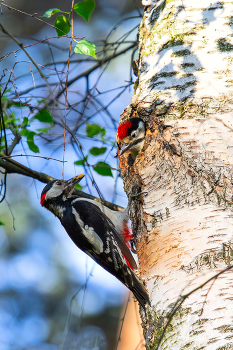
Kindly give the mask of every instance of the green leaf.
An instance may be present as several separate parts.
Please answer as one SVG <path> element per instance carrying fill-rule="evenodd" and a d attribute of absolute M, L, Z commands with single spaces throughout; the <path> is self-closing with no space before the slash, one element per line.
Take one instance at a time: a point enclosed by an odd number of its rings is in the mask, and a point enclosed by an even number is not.
<path fill-rule="evenodd" d="M 77 184 L 75 185 L 75 189 L 76 189 L 81 191 L 83 187 L 84 186 L 79 185 L 81 184 Z"/>
<path fill-rule="evenodd" d="M 58 38 L 64 35 L 69 33 L 70 31 L 71 25 L 69 21 L 64 15 L 61 15 L 57 17 L 54 23 L 54 24 L 56 28 L 55 28 L 57 32 Z"/>
<path fill-rule="evenodd" d="M 5 94 L 9 92 L 11 92 L 12 88 L 7 88 L 9 89 L 5 90 L 4 94 L 5 92 Z M 2 90 L 2 89 L 1 88 L 1 90 Z"/>
<path fill-rule="evenodd" d="M 0 140 L 2 145 L 3 143 L 5 146 L 5 137 L 3 135 Z"/>
<path fill-rule="evenodd" d="M 53 122 L 52 116 L 48 110 L 42 110 L 40 111 L 35 115 L 33 119 L 36 119 L 40 121 L 41 122 L 49 123 L 52 124 Z"/>
<path fill-rule="evenodd" d="M 103 176 L 109 176 L 113 177 L 112 171 L 111 170 L 110 165 L 104 162 L 99 162 L 96 164 L 97 165 L 93 167 L 94 171 L 95 171 L 99 174 Z"/>
<path fill-rule="evenodd" d="M 52 15 L 58 12 L 64 12 L 62 11 L 61 10 L 56 8 L 52 8 L 52 9 L 47 10 L 42 17 L 50 18 Z"/>
<path fill-rule="evenodd" d="M 28 118 L 26 117 L 23 118 L 23 123 L 21 123 L 27 126 L 30 126 L 30 122 Z"/>
<path fill-rule="evenodd" d="M 93 137 L 96 135 L 101 134 L 102 138 L 104 136 L 106 132 L 104 128 L 101 127 L 97 124 L 91 124 L 87 123 L 86 128 L 86 130 L 87 136 L 92 138 Z"/>
<path fill-rule="evenodd" d="M 4 96 L 2 96 L 1 99 L 2 105 L 4 101 L 4 107 L 7 108 L 11 107 L 13 105 L 14 101 L 13 100 L 8 98 Z"/>
<path fill-rule="evenodd" d="M 29 140 L 33 140 L 34 136 L 35 135 L 37 134 L 33 131 L 28 131 L 27 138 Z"/>
<path fill-rule="evenodd" d="M 20 108 L 27 107 L 28 107 L 28 105 L 20 102 L 18 101 L 13 101 L 13 100 L 8 98 L 4 96 L 1 99 L 2 102 L 4 102 L 5 107 L 8 108 L 12 106 Z"/>
<path fill-rule="evenodd" d="M 29 131 L 25 128 L 21 130 L 21 135 L 23 136 L 27 136 L 29 132 Z"/>
<path fill-rule="evenodd" d="M 23 103 L 17 102 L 13 102 L 13 106 L 16 107 L 21 108 L 25 107 L 28 107 L 28 105 Z"/>
<path fill-rule="evenodd" d="M 18 118 L 14 118 L 14 114 L 12 112 L 11 116 L 12 114 L 12 118 L 11 118 L 4 120 L 6 126 L 8 127 L 8 125 L 12 125 L 15 129 L 16 127 L 17 122 L 20 122 L 20 119 Z"/>
<path fill-rule="evenodd" d="M 32 131 L 28 131 L 27 138 L 27 143 L 30 150 L 35 153 L 39 153 L 39 149 L 37 145 L 35 145 L 34 140 L 34 135 L 36 135 L 36 133 Z"/>
<path fill-rule="evenodd" d="M 107 149 L 106 147 L 96 148 L 98 147 L 93 147 L 93 148 L 89 150 L 91 151 L 89 151 L 91 155 L 96 156 L 101 155 L 105 153 Z"/>
<path fill-rule="evenodd" d="M 89 18 L 95 7 L 95 1 L 93 0 L 85 0 L 83 1 L 78 3 L 74 5 L 74 9 L 77 14 L 83 17 L 86 21 L 87 23 L 89 20 Z"/>
<path fill-rule="evenodd" d="M 83 160 L 75 161 L 74 164 L 80 166 L 78 165 L 83 165 L 81 166 L 85 165 L 86 161 L 87 163 L 88 156 L 86 156 L 86 158 L 85 156 Z"/>
<path fill-rule="evenodd" d="M 0 226 L 4 225 L 4 223 L 0 221 Z"/>
<path fill-rule="evenodd" d="M 48 105 L 48 102 L 44 99 L 39 99 L 41 100 L 37 100 L 37 102 L 38 104 L 43 103 L 46 105 Z"/>
<path fill-rule="evenodd" d="M 47 128 L 39 128 L 35 130 L 39 133 L 46 133 L 52 128 L 49 127 Z"/>
<path fill-rule="evenodd" d="M 96 46 L 91 42 L 86 40 L 82 40 L 78 42 L 75 47 L 74 50 L 75 53 L 83 54 L 92 56 L 92 57 L 96 58 L 95 50 Z"/>

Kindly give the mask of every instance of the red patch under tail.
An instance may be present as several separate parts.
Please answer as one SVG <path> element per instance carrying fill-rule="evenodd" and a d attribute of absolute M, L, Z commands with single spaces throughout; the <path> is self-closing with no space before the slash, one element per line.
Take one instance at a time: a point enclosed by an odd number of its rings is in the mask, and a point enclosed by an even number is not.
<path fill-rule="evenodd" d="M 131 245 L 130 241 L 133 237 L 133 236 L 132 232 L 129 226 L 126 221 L 124 221 L 123 226 L 123 239 L 125 243 L 131 252 Z M 130 263 L 128 262 L 126 258 L 125 258 L 127 265 L 133 270 L 134 270 Z"/>
<path fill-rule="evenodd" d="M 123 223 L 123 239 L 128 248 L 131 250 L 131 246 L 130 241 L 133 237 L 132 231 L 131 230 L 129 226 L 125 220 Z"/>

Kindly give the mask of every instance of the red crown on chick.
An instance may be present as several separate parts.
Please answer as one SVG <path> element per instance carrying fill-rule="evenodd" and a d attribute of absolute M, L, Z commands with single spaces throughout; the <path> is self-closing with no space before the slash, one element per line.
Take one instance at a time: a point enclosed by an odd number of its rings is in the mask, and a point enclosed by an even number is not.
<path fill-rule="evenodd" d="M 132 126 L 132 121 L 130 120 L 128 120 L 124 122 L 118 126 L 117 131 L 118 138 L 121 140 L 128 136 L 129 134 L 129 130 Z"/>

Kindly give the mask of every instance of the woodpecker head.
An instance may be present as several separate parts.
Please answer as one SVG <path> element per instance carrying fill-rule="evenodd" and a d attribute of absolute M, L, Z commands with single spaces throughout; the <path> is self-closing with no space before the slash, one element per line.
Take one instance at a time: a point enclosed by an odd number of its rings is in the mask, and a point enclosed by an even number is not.
<path fill-rule="evenodd" d="M 55 202 L 62 198 L 64 202 L 68 196 L 72 194 L 73 191 L 76 184 L 78 184 L 84 176 L 84 174 L 80 174 L 80 175 L 74 177 L 69 180 L 66 181 L 57 179 L 50 182 L 45 186 L 41 194 L 41 201 L 40 199 L 41 206 L 48 208 Z"/>
<path fill-rule="evenodd" d="M 126 151 L 130 151 L 134 159 L 143 147 L 145 139 L 145 136 L 146 130 L 144 121 L 140 119 L 135 117 L 127 120 L 120 124 L 119 125 L 117 129 L 117 141 L 118 147 L 120 150 L 120 156 L 126 152 Z"/>

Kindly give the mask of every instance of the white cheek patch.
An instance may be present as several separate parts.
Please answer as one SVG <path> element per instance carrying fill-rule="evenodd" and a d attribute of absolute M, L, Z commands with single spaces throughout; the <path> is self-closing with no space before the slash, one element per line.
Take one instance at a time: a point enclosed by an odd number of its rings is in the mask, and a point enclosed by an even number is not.
<path fill-rule="evenodd" d="M 130 148 L 130 150 L 133 156 L 136 158 L 136 157 L 141 151 L 144 145 L 145 140 L 143 139 L 142 141 L 136 144 Z"/>
<path fill-rule="evenodd" d="M 47 199 L 58 197 L 63 192 L 64 188 L 60 186 L 53 186 L 46 194 L 45 200 L 49 200 Z"/>
<path fill-rule="evenodd" d="M 84 228 L 84 222 L 81 220 L 79 215 L 76 210 L 72 207 L 72 212 L 74 215 L 77 222 L 81 228 L 82 230 L 83 235 L 84 235 L 93 247 L 94 252 L 99 255 L 101 253 L 103 253 L 103 242 L 100 237 L 96 234 L 93 228 L 87 225 L 86 224 Z"/>
<path fill-rule="evenodd" d="M 132 146 L 130 150 L 133 151 L 131 150 L 138 152 L 139 153 L 143 147 L 145 140 L 143 139 L 142 141 Z"/>

